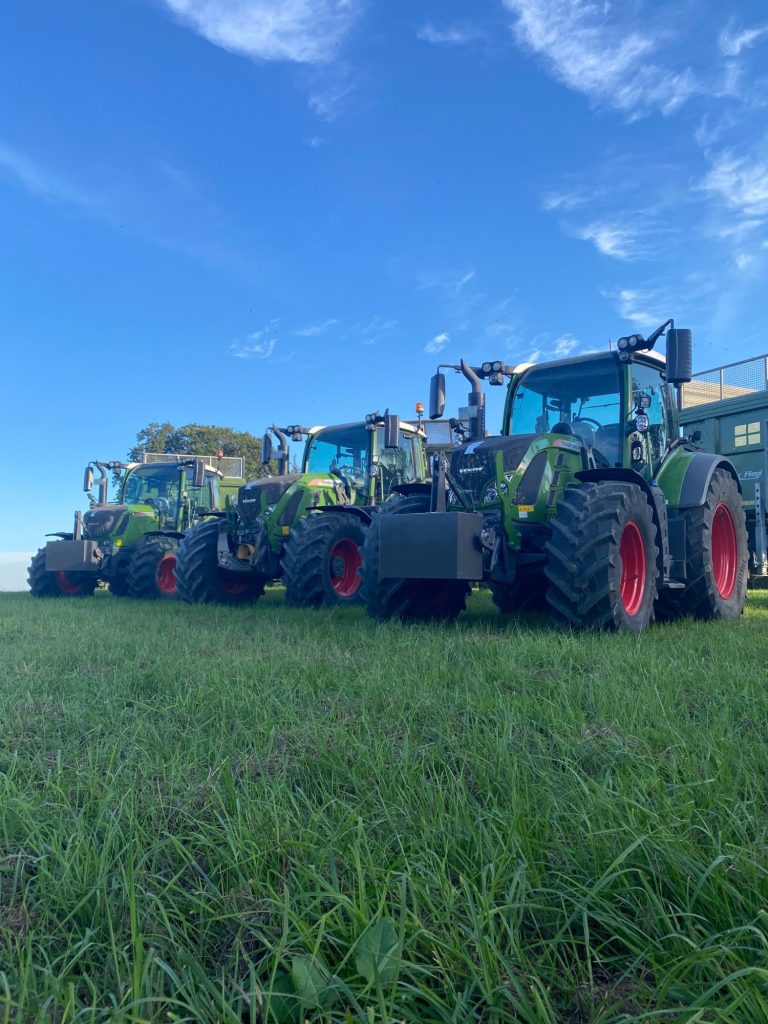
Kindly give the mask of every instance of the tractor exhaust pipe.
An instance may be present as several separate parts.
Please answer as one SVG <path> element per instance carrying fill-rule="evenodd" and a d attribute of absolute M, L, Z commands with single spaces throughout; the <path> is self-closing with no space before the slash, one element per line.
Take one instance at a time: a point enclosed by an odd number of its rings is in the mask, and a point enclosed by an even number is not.
<path fill-rule="evenodd" d="M 473 387 L 468 396 L 469 405 L 466 410 L 460 410 L 460 418 L 468 418 L 470 422 L 472 440 L 481 439 L 485 436 L 486 431 L 485 408 L 485 395 L 483 391 L 481 379 L 475 371 L 463 358 L 460 363 L 461 372 Z"/>

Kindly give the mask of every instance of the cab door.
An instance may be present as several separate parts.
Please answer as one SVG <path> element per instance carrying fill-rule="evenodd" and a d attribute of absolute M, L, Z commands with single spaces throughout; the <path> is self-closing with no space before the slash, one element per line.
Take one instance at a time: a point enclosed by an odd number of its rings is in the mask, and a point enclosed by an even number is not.
<path fill-rule="evenodd" d="M 636 419 L 644 426 L 643 416 L 647 419 L 647 429 L 633 432 L 630 447 L 630 466 L 649 479 L 654 478 L 659 470 L 665 454 L 673 440 L 674 406 L 669 386 L 662 378 L 660 369 L 637 361 L 630 367 L 631 391 L 630 428 Z M 632 449 L 642 454 L 642 458 L 633 457 Z"/>

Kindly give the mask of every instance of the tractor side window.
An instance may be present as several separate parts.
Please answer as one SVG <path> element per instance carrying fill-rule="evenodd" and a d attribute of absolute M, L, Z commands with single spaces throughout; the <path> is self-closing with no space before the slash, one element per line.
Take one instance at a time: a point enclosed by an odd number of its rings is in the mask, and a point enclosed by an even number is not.
<path fill-rule="evenodd" d="M 187 485 L 187 493 L 193 512 L 203 513 L 211 509 L 219 507 L 218 497 L 219 491 L 217 478 L 207 478 L 205 484 L 201 487 L 197 487 L 192 484 Z"/>
<path fill-rule="evenodd" d="M 639 363 L 634 363 L 631 370 L 632 382 L 632 414 L 644 413 L 649 421 L 649 428 L 646 436 L 648 444 L 651 465 L 654 473 L 658 468 L 671 439 L 668 435 L 667 420 L 665 413 L 665 386 L 658 369 Z"/>
<path fill-rule="evenodd" d="M 407 483 L 415 481 L 418 475 L 417 468 L 414 458 L 414 437 L 401 431 L 399 447 L 395 449 L 387 449 L 384 445 L 384 429 L 380 427 L 377 430 L 377 446 L 379 454 L 379 465 L 385 497 L 391 492 L 392 487 L 398 484 Z"/>

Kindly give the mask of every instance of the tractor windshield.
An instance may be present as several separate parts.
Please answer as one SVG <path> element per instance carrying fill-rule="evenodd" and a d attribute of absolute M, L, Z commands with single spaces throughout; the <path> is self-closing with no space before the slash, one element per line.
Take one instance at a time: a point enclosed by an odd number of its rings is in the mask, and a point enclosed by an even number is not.
<path fill-rule="evenodd" d="M 149 505 L 166 514 L 175 514 L 178 507 L 180 492 L 181 475 L 176 465 L 147 464 L 132 471 L 125 482 L 122 497 L 122 504 L 142 504 Z"/>
<path fill-rule="evenodd" d="M 342 426 L 326 428 L 312 438 L 305 460 L 304 473 L 323 473 L 336 475 L 362 495 L 365 491 L 369 467 L 370 449 L 370 435 L 363 424 L 350 424 Z"/>
<path fill-rule="evenodd" d="M 573 435 L 592 448 L 598 463 L 613 466 L 622 462 L 622 411 L 621 374 L 613 356 L 586 359 L 535 367 L 525 371 L 515 389 L 510 405 L 511 421 L 508 425 L 508 434 L 543 434 L 557 428 L 559 432 Z"/>

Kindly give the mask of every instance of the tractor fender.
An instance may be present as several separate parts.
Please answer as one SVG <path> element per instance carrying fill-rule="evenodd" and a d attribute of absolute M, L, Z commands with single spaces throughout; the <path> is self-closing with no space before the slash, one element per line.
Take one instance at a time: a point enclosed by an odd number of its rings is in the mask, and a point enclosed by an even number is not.
<path fill-rule="evenodd" d="M 665 569 L 670 563 L 669 527 L 664 494 L 658 485 L 652 486 L 638 473 L 631 469 L 602 467 L 594 469 L 577 471 L 574 477 L 585 482 L 595 482 L 615 480 L 636 485 L 644 491 L 651 507 L 659 541 L 659 550 L 657 559 L 660 581 L 665 578 Z"/>
<path fill-rule="evenodd" d="M 372 520 L 372 516 L 370 508 L 358 506 L 346 505 L 342 504 L 323 506 L 309 510 L 309 515 L 328 514 L 347 514 L 355 516 L 366 526 L 370 525 Z"/>
<path fill-rule="evenodd" d="M 679 500 L 677 504 L 679 509 L 703 506 L 712 476 L 717 469 L 725 469 L 734 479 L 741 494 L 742 492 L 741 484 L 734 466 L 729 460 L 714 454 L 702 452 L 695 452 L 689 461 L 681 487 Z"/>

